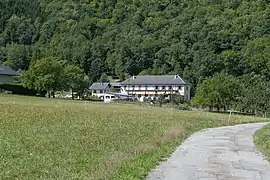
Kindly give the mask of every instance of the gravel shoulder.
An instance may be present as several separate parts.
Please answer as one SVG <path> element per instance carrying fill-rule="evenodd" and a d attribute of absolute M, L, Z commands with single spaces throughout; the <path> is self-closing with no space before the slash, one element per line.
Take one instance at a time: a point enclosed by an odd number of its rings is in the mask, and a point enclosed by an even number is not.
<path fill-rule="evenodd" d="M 270 180 L 270 166 L 269 162 L 265 160 L 264 156 L 258 151 L 253 142 L 253 133 L 268 124 L 266 123 L 256 123 L 254 124 L 247 124 L 232 126 L 209 129 L 196 133 L 184 142 L 172 155 L 167 161 L 162 163 L 150 173 L 147 179 L 150 180 L 224 180 Z"/>

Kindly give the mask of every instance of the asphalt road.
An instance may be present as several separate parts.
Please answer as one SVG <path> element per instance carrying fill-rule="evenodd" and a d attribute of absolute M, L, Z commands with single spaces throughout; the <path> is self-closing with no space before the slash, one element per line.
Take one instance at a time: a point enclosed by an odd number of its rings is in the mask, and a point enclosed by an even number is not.
<path fill-rule="evenodd" d="M 258 123 L 254 124 L 248 124 L 224 127 L 209 129 L 196 133 L 183 143 L 172 155 L 167 161 L 162 163 L 150 173 L 147 179 L 150 180 L 270 180 L 270 164 L 264 158 L 262 154 L 257 151 L 254 145 L 252 136 L 254 132 L 267 124 L 268 123 Z"/>

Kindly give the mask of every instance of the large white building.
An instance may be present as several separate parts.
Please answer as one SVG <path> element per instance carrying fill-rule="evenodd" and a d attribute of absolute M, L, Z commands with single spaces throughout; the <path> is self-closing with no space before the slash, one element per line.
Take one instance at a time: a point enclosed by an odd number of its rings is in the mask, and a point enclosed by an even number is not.
<path fill-rule="evenodd" d="M 179 94 L 183 96 L 185 101 L 189 101 L 190 99 L 190 86 L 188 82 L 184 80 L 178 75 L 163 75 L 161 76 L 134 76 L 128 79 L 121 83 L 121 93 L 124 94 L 135 96 L 137 98 L 141 101 L 147 97 L 148 98 L 152 98 L 157 97 L 161 95 L 169 96 L 173 94 Z"/>

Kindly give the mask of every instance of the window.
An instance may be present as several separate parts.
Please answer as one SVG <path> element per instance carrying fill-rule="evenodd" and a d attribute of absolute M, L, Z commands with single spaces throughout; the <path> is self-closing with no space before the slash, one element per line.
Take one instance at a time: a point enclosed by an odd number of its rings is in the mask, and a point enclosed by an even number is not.
<path fill-rule="evenodd" d="M 127 90 L 127 86 L 124 86 L 124 90 Z"/>
<path fill-rule="evenodd" d="M 156 86 L 155 89 L 158 90 L 158 86 Z"/>
<path fill-rule="evenodd" d="M 93 93 L 96 93 L 96 90 L 94 90 Z"/>
<path fill-rule="evenodd" d="M 172 86 L 169 86 L 169 90 L 172 90 Z"/>
<path fill-rule="evenodd" d="M 103 93 L 103 90 L 100 90 L 100 93 Z"/>
<path fill-rule="evenodd" d="M 110 96 L 106 96 L 106 99 L 110 99 Z"/>
<path fill-rule="evenodd" d="M 165 86 L 163 86 L 162 89 L 165 90 Z"/>

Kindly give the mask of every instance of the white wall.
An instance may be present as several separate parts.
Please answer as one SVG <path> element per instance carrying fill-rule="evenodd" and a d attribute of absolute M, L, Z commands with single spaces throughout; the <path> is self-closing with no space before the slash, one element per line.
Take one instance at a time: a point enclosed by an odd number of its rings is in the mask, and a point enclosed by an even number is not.
<path fill-rule="evenodd" d="M 190 100 L 190 87 L 188 87 L 188 85 L 183 86 L 183 85 L 176 86 L 172 86 L 172 88 L 171 90 L 170 88 L 171 86 L 165 86 L 164 85 L 165 89 L 163 89 L 163 85 L 161 85 L 157 87 L 159 88 L 157 89 L 156 90 L 156 86 L 133 86 L 122 86 L 121 91 L 121 93 L 126 94 L 131 94 L 142 93 L 142 92 L 147 94 L 149 90 L 150 91 L 152 92 L 156 91 L 160 93 L 165 93 L 165 90 L 167 94 L 169 94 L 172 90 L 174 94 L 176 90 L 180 94 L 185 97 L 185 100 Z"/>
<path fill-rule="evenodd" d="M 166 86 L 158 86 L 158 87 L 156 90 L 156 86 L 122 86 L 122 89 L 127 90 L 133 91 L 137 91 L 141 90 L 143 91 L 148 90 L 153 91 L 157 90 L 159 91 L 164 90 L 168 91 L 169 90 L 179 90 L 179 86 L 170 86 L 166 85 L 168 86 L 164 85 Z M 184 90 L 184 87 L 181 87 L 181 90 Z M 170 89 L 171 88 L 173 89 Z"/>

